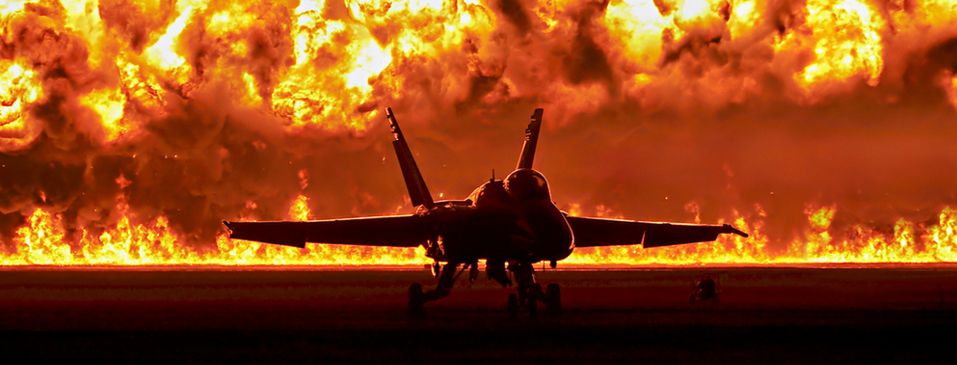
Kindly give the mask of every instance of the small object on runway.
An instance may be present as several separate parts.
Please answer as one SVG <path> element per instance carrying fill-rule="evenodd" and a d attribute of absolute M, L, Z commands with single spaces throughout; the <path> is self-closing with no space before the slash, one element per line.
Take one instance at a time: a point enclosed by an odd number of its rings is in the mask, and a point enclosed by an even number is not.
<path fill-rule="evenodd" d="M 718 281 L 713 277 L 715 276 L 709 274 L 698 278 L 694 282 L 692 292 L 688 299 L 690 303 L 710 301 L 714 303 L 719 303 L 719 286 Z"/>

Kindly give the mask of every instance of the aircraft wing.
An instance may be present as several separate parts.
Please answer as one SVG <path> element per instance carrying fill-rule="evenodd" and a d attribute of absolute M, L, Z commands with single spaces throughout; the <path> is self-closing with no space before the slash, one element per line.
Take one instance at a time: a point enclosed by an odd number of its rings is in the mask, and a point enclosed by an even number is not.
<path fill-rule="evenodd" d="M 299 247 L 304 247 L 306 242 L 374 246 L 401 247 L 416 247 L 430 238 L 432 229 L 422 216 L 408 215 L 395 215 L 391 216 L 363 217 L 355 218 L 307 221 L 289 221 L 223 222 L 230 232 L 230 238 Z"/>
<path fill-rule="evenodd" d="M 659 247 L 715 240 L 719 234 L 732 233 L 745 237 L 749 235 L 727 224 L 721 225 L 708 225 L 639 221 L 612 219 L 566 216 L 574 235 L 576 247 L 587 247 L 640 244 L 644 247 Z"/>

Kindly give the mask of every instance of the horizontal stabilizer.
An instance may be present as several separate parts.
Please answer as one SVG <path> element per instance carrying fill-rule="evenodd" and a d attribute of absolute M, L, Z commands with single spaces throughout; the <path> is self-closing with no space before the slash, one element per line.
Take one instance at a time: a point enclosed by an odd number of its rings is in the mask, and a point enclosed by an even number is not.
<path fill-rule="evenodd" d="M 304 232 L 298 224 L 299 222 L 269 221 L 261 222 L 236 222 L 222 221 L 230 232 L 229 238 L 261 242 L 302 248 L 305 247 L 305 236 Z"/>

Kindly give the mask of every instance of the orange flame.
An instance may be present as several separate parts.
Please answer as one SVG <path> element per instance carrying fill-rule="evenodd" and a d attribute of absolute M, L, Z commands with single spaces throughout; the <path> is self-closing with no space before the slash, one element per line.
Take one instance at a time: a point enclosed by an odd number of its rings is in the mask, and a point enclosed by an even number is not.
<path fill-rule="evenodd" d="M 124 196 L 119 196 L 116 205 L 117 222 L 98 234 L 82 227 L 74 240 L 70 239 L 59 215 L 37 208 L 17 232 L 12 251 L 0 253 L 0 265 L 12 266 L 29 265 L 418 265 L 427 263 L 423 249 L 382 248 L 316 244 L 300 249 L 229 239 L 222 233 L 213 246 L 192 245 L 169 227 L 167 219 L 162 216 L 146 223 L 134 223 Z M 565 263 L 583 265 L 689 265 L 712 264 L 877 263 L 926 263 L 957 262 L 957 209 L 943 208 L 936 224 L 924 226 L 901 219 L 897 222 L 892 233 L 883 233 L 861 226 L 854 226 L 845 232 L 835 232 L 831 225 L 838 207 L 831 205 L 807 209 L 807 230 L 782 251 L 772 250 L 763 227 L 763 211 L 757 207 L 753 219 L 737 216 L 729 222 L 750 233 L 750 239 L 726 234 L 713 243 L 649 249 L 638 246 L 625 246 L 577 249 Z M 308 198 L 299 195 L 289 207 L 290 219 L 310 219 Z M 578 214 L 580 206 L 572 204 L 570 214 Z M 609 216 L 607 208 L 599 207 L 596 212 Z"/>
<path fill-rule="evenodd" d="M 7 150 L 17 150 L 27 145 L 40 134 L 40 127 L 37 122 L 29 114 L 29 106 L 41 99 L 43 94 L 34 71 L 20 63 L 0 60 L 0 151 Z"/>
<path fill-rule="evenodd" d="M 0 253 L 0 266 L 42 265 L 364 265 L 418 265 L 426 262 L 423 249 L 405 249 L 324 245 L 312 245 L 307 250 L 243 241 L 234 241 L 226 238 L 225 232 L 217 238 L 215 246 L 197 248 L 188 244 L 185 239 L 170 228 L 167 218 L 161 216 L 147 223 L 134 223 L 124 196 L 119 196 L 116 205 L 117 222 L 98 234 L 82 227 L 74 239 L 70 239 L 59 215 L 37 208 L 28 219 L 27 224 L 17 230 L 17 236 L 13 238 L 14 250 Z M 290 207 L 290 219 L 305 219 L 310 215 L 306 196 L 299 196 Z"/>
<path fill-rule="evenodd" d="M 856 77 L 863 77 L 868 84 L 874 86 L 880 81 L 880 74 L 883 69 L 882 42 L 881 32 L 886 26 L 883 19 L 875 12 L 871 5 L 859 0 L 843 0 L 836 2 L 828 0 L 809 0 L 807 4 L 807 34 L 792 32 L 775 47 L 790 49 L 800 49 L 803 43 L 808 42 L 812 50 L 811 62 L 801 71 L 794 76 L 798 84 L 805 88 L 824 86 L 833 81 L 842 81 Z"/>
<path fill-rule="evenodd" d="M 380 118 L 377 106 L 389 101 L 425 97 L 450 105 L 467 97 L 472 85 L 458 77 L 444 77 L 418 94 L 404 93 L 422 83 L 419 71 L 439 75 L 481 75 L 501 73 L 503 57 L 489 48 L 502 46 L 495 31 L 506 21 L 490 4 L 479 0 L 416 1 L 344 0 L 341 6 L 317 0 L 302 0 L 295 6 L 284 4 L 189 1 L 164 2 L 73 0 L 56 1 L 6 1 L 0 10 L 3 43 L 19 47 L 18 29 L 47 30 L 77 38 L 86 49 L 86 58 L 74 67 L 90 69 L 98 81 L 82 85 L 76 99 L 97 114 L 104 136 L 94 136 L 99 142 L 112 143 L 125 134 L 136 132 L 144 120 L 164 117 L 166 105 L 206 86 L 224 88 L 230 101 L 280 118 L 291 133 L 310 127 L 336 131 L 364 131 L 370 121 Z M 948 0 L 927 0 L 901 3 L 864 0 L 811 0 L 788 16 L 777 13 L 786 5 L 754 0 L 612 0 L 597 20 L 595 32 L 616 73 L 623 73 L 625 97 L 642 99 L 677 82 L 689 82 L 692 92 L 710 96 L 697 102 L 721 104 L 742 101 L 750 94 L 760 94 L 760 72 L 778 73 L 813 100 L 844 86 L 863 82 L 874 87 L 883 81 L 889 43 L 907 52 L 912 35 L 941 39 L 957 32 L 954 5 Z M 28 120 L 29 109 L 45 94 L 34 67 L 47 67 L 41 53 L 16 48 L 16 68 L 4 60 L 4 78 L 22 80 L 3 90 L 4 106 L 0 152 L 23 149 L 36 139 L 40 130 Z M 700 80 L 685 80 L 667 65 L 676 50 L 697 39 L 723 39 L 733 50 L 753 49 L 770 63 L 754 66 L 755 74 L 714 70 L 701 75 Z M 489 98 L 541 98 L 549 104 L 588 113 L 610 97 L 590 83 L 550 82 L 550 87 L 540 89 L 538 82 L 559 77 L 504 73 L 502 94 L 491 94 Z M 532 5 L 530 25 L 559 40 L 576 35 L 578 24 L 564 12 L 587 5 L 572 0 Z"/>
<path fill-rule="evenodd" d="M 214 93 L 226 103 L 273 117 L 280 132 L 294 135 L 310 129 L 360 135 L 378 115 L 382 105 L 396 101 L 420 110 L 456 106 L 477 88 L 470 78 L 499 80 L 478 102 L 493 104 L 531 99 L 559 110 L 588 115 L 615 98 L 647 106 L 649 98 L 661 97 L 692 110 L 746 102 L 769 87 L 760 81 L 773 75 L 798 103 L 811 102 L 856 87 L 876 87 L 894 79 L 889 75 L 894 56 L 957 35 L 957 4 L 952 0 L 809 0 L 797 3 L 756 0 L 610 0 L 605 7 L 578 0 L 534 1 L 516 21 L 488 0 L 369 0 L 265 2 L 42 0 L 7 0 L 0 8 L 0 153 L 21 153 L 41 138 L 45 125 L 38 112 L 51 99 L 66 98 L 65 124 L 91 126 L 77 129 L 97 148 L 119 154 L 149 133 L 144 126 L 161 121 L 199 90 Z M 137 217 L 121 192 L 106 226 L 85 226 L 62 217 L 44 193 L 39 204 L 21 211 L 26 220 L 0 255 L 0 265 L 303 264 L 420 264 L 425 260 L 421 250 L 314 245 L 302 250 L 225 239 L 224 232 L 212 243 L 191 242 L 187 234 L 173 230 L 166 216 Z M 898 220 L 890 233 L 861 225 L 839 230 L 832 225 L 838 205 L 815 205 L 807 209 L 806 229 L 782 251 L 775 251 L 763 227 L 767 216 L 760 207 L 727 219 L 753 236 L 749 240 L 725 235 L 716 243 L 646 250 L 636 246 L 578 250 L 568 262 L 582 264 L 650 264 L 854 262 L 957 262 L 957 211 L 947 206 L 934 224 Z M 541 42 L 559 50 L 588 32 L 622 84 L 610 89 L 596 83 L 572 81 L 564 73 L 536 63 L 508 62 L 510 42 Z M 707 52 L 716 41 L 735 52 L 717 57 L 722 65 L 669 66 L 689 56 L 682 49 L 698 47 Z M 957 75 L 945 69 L 937 89 L 957 108 Z M 302 194 L 289 205 L 289 219 L 310 219 L 309 198 Z M 511 26 L 536 30 L 540 38 L 504 39 L 501 30 Z M 590 24 L 581 19 L 573 10 L 593 7 L 596 15 Z M 71 74 L 73 93 L 64 92 L 62 73 Z M 308 175 L 299 173 L 300 188 L 308 187 Z M 606 207 L 594 208 L 599 214 L 614 216 Z M 124 178 L 117 181 L 124 190 L 130 182 Z M 699 207 L 693 204 L 686 208 L 697 215 Z M 251 142 L 261 151 L 264 142 Z"/>

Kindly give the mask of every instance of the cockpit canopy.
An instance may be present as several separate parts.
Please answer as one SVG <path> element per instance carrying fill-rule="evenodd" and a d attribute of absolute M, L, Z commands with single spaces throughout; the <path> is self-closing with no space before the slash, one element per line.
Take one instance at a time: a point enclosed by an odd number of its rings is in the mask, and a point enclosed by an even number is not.
<path fill-rule="evenodd" d="M 506 192 L 513 198 L 520 201 L 533 200 L 550 200 L 550 191 L 545 177 L 540 173 L 531 169 L 518 169 L 507 176 L 504 181 L 504 187 Z"/>
<path fill-rule="evenodd" d="M 481 206 L 485 207 L 505 204 L 511 199 L 505 191 L 501 180 L 490 180 L 477 188 L 471 193 L 468 199 L 472 201 L 477 206 Z"/>

